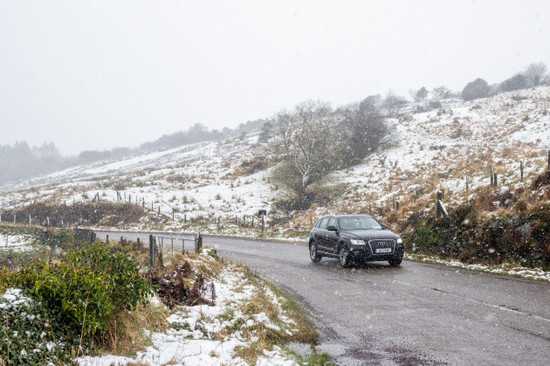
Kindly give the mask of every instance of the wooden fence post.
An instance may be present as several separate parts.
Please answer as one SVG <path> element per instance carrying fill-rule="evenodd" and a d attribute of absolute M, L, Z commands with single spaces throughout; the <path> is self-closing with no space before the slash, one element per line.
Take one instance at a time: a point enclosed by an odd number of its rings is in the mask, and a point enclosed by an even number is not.
<path fill-rule="evenodd" d="M 197 239 L 196 237 L 195 248 L 195 253 L 199 254 L 201 247 L 202 249 L 202 237 L 200 233 L 199 232 Z"/>
<path fill-rule="evenodd" d="M 139 236 L 137 239 L 137 249 L 140 250 L 141 250 L 141 242 Z"/>
<path fill-rule="evenodd" d="M 155 267 L 155 250 L 154 245 L 155 247 L 155 241 L 153 235 L 150 235 L 149 238 L 150 265 L 151 267 Z"/>
<path fill-rule="evenodd" d="M 469 192 L 469 180 L 467 176 L 466 178 L 466 192 L 467 196 Z"/>
<path fill-rule="evenodd" d="M 520 161 L 520 179 L 523 183 L 524 173 L 524 165 L 523 161 Z"/>
<path fill-rule="evenodd" d="M 490 169 L 490 185 L 491 187 L 494 186 L 494 174 L 492 166 Z"/>
<path fill-rule="evenodd" d="M 161 237 L 160 236 L 160 241 L 159 246 L 160 246 L 159 250 L 159 254 L 158 257 L 160 261 L 161 264 L 163 264 L 163 251 L 164 247 L 163 240 L 165 238 Z"/>
<path fill-rule="evenodd" d="M 171 238 L 171 256 L 173 259 L 174 255 L 174 238 Z"/>
<path fill-rule="evenodd" d="M 497 173 L 495 171 L 493 181 L 495 188 L 498 184 Z"/>

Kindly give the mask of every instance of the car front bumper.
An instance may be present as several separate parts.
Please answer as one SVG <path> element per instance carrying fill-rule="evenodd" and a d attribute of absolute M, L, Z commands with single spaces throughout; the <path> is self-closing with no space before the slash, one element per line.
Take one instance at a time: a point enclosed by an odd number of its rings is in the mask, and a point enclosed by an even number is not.
<path fill-rule="evenodd" d="M 372 261 L 385 261 L 390 260 L 396 258 L 402 258 L 404 254 L 404 247 L 397 247 L 392 253 L 376 254 L 372 253 L 368 247 L 369 246 L 351 246 L 353 247 L 349 250 L 349 254 L 353 260 Z"/>

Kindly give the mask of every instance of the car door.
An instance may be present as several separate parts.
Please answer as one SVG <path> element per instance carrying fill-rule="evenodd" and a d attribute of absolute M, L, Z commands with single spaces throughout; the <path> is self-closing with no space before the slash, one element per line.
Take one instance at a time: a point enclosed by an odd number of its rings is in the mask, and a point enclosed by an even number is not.
<path fill-rule="evenodd" d="M 326 234 L 325 238 L 327 251 L 329 251 L 333 253 L 337 253 L 338 249 L 338 245 L 340 238 L 337 231 L 332 231 L 326 230 Z M 338 226 L 337 219 L 334 217 L 330 217 L 328 221 L 327 227 L 333 226 L 337 228 L 338 228 Z"/>
<path fill-rule="evenodd" d="M 316 227 L 314 238 L 318 246 L 318 248 L 322 251 L 326 251 L 327 249 L 326 239 L 328 231 L 326 230 L 328 223 L 329 218 L 327 217 L 326 217 L 322 219 L 321 220 L 317 228 Z"/>

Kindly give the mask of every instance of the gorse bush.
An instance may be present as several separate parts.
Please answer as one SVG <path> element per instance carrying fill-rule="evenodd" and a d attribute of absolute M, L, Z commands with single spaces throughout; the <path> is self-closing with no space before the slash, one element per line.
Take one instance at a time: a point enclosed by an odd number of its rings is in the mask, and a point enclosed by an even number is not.
<path fill-rule="evenodd" d="M 4 272 L 0 274 L 0 283 L 5 287 L 21 288 L 38 300 L 54 315 L 53 328 L 71 334 L 89 337 L 107 329 L 110 320 L 123 310 L 133 310 L 140 302 L 144 303 L 151 290 L 149 283 L 141 277 L 135 264 L 122 253 L 114 253 L 112 248 L 104 244 L 97 243 L 80 250 L 71 250 L 60 261 L 52 262 L 42 261 L 22 268 L 15 272 Z"/>

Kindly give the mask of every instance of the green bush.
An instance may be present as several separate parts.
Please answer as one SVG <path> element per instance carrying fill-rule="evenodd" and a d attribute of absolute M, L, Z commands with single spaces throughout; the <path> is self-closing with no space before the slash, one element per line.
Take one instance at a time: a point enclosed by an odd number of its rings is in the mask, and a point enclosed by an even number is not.
<path fill-rule="evenodd" d="M 437 234 L 433 227 L 429 225 L 423 225 L 417 229 L 415 233 L 413 233 L 414 238 L 412 238 L 411 242 L 414 242 L 420 251 L 425 251 L 429 253 L 437 253 L 438 249 L 437 248 Z"/>
<path fill-rule="evenodd" d="M 46 245 L 53 248 L 57 247 L 61 248 L 65 250 L 69 248 L 74 241 L 74 235 L 71 230 L 50 228 L 44 230 L 39 233 L 38 240 L 40 244 Z"/>
<path fill-rule="evenodd" d="M 23 295 L 20 289 L 9 289 L 0 299 L 0 340 L 0 365 L 10 364 L 15 365 L 41 365 L 49 363 L 57 365 L 65 365 L 72 364 L 71 356 L 72 344 L 77 345 L 69 341 L 61 334 L 52 331 L 52 322 L 47 309 L 42 304 Z"/>
<path fill-rule="evenodd" d="M 5 283 L 8 287 L 22 288 L 42 303 L 55 316 L 54 329 L 60 330 L 66 333 L 79 334 L 90 336 L 106 329 L 111 319 L 120 311 L 134 309 L 139 302 L 145 303 L 146 296 L 150 293 L 151 288 L 147 281 L 139 275 L 136 264 L 130 260 L 122 253 L 114 253 L 112 248 L 104 244 L 97 243 L 79 250 L 72 250 L 58 262 L 49 263 L 44 261 L 24 267 L 18 271 L 9 273 L 5 271 L 0 274 L 0 283 Z"/>

